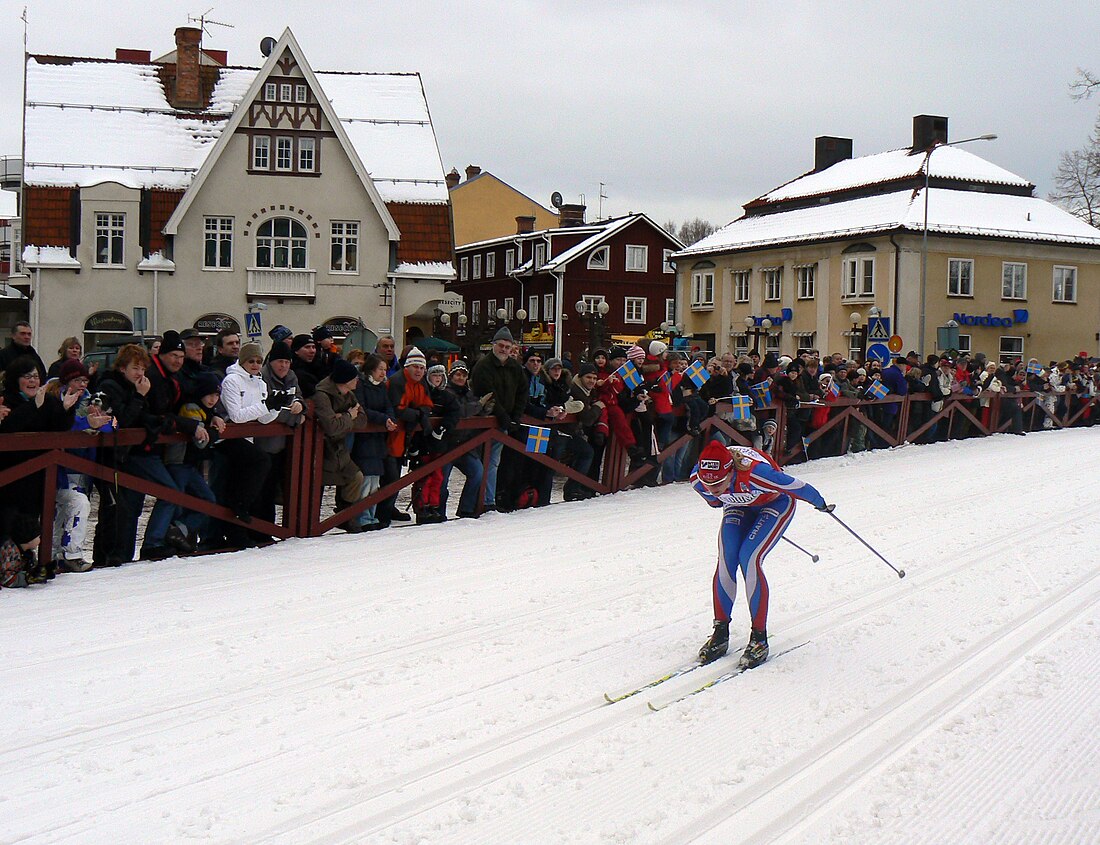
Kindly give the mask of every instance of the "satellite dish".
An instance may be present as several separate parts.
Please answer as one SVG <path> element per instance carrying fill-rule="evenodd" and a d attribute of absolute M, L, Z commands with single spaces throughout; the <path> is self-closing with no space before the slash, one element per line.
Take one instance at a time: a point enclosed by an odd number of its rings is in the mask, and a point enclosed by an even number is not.
<path fill-rule="evenodd" d="M 262 39 L 260 43 L 260 51 L 265 58 L 270 56 L 277 43 L 276 39 L 270 36 Z"/>
<path fill-rule="evenodd" d="M 563 203 L 563 199 L 561 193 L 555 191 L 551 196 L 550 201 L 552 206 L 556 208 L 560 208 Z"/>

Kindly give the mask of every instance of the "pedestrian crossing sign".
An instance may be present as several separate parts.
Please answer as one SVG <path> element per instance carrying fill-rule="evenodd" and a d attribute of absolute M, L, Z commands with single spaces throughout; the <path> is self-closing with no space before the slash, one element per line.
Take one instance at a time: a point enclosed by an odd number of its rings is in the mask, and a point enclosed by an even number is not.
<path fill-rule="evenodd" d="M 257 338 L 262 335 L 261 322 L 261 314 L 257 311 L 250 311 L 245 314 L 246 335 L 250 338 Z"/>
<path fill-rule="evenodd" d="M 886 342 L 891 338 L 890 323 L 890 318 L 886 317 L 873 317 L 868 319 L 868 342 Z"/>

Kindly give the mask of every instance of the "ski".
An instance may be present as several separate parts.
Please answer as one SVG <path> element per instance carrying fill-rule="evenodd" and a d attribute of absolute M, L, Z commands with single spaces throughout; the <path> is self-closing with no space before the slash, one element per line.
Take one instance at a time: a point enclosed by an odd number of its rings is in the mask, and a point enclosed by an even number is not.
<path fill-rule="evenodd" d="M 717 685 L 736 677 L 754 667 L 737 667 L 716 677 L 698 687 L 668 701 L 661 703 L 647 702 L 648 708 L 654 712 L 658 712 L 673 704 L 677 703 L 712 688 Z M 806 641 L 779 651 L 769 657 L 765 663 L 770 662 L 783 655 L 807 645 L 810 641 Z"/>
<path fill-rule="evenodd" d="M 682 666 L 666 674 L 652 680 L 640 686 L 623 693 L 613 696 L 605 692 L 604 697 L 607 703 L 612 704 L 630 698 L 673 679 L 684 675 L 709 664 L 702 664 L 697 661 L 690 664 Z"/>

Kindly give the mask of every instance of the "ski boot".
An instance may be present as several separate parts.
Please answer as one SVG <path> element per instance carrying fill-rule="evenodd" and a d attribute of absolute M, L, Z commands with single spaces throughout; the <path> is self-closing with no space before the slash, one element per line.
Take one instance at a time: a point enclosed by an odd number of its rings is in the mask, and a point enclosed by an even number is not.
<path fill-rule="evenodd" d="M 729 632 L 729 621 L 715 620 L 712 635 L 699 651 L 700 664 L 705 665 L 710 663 L 726 654 L 728 650 Z"/>
<path fill-rule="evenodd" d="M 766 631 L 753 630 L 748 644 L 738 662 L 738 667 L 743 670 L 754 668 L 767 660 L 769 655 L 769 649 Z"/>

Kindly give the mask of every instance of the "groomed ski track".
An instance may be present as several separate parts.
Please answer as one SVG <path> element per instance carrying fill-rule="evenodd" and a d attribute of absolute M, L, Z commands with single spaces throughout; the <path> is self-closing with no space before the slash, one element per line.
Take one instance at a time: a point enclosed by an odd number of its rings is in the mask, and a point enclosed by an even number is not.
<path fill-rule="evenodd" d="M 469 522 L 282 543 L 266 550 L 63 576 L 44 588 L 0 592 L 0 687 L 7 692 L 7 718 L 0 721 L 0 842 L 539 843 L 1100 843 L 1100 532 L 1096 519 L 1100 472 L 1100 432 L 1074 430 L 915 447 L 814 462 L 791 470 L 820 488 L 845 520 L 908 575 L 900 580 L 832 521 L 802 505 L 788 536 L 822 557 L 818 564 L 784 543 L 768 558 L 773 649 L 811 641 L 780 659 L 654 714 L 645 702 L 685 692 L 730 669 L 748 629 L 742 594 L 734 615 L 731 656 L 631 699 L 607 705 L 602 693 L 628 689 L 684 663 L 710 631 L 709 589 L 719 517 L 683 485 Z"/>

